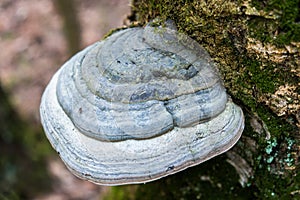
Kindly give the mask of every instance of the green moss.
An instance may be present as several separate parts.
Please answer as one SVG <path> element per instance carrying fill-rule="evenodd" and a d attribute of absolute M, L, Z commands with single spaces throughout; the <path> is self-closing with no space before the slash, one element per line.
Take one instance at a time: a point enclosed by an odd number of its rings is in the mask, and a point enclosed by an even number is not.
<path fill-rule="evenodd" d="M 128 27 L 120 27 L 122 28 L 118 28 L 110 30 L 108 33 L 103 36 L 104 37 L 99 40 L 101 40 L 105 39 L 114 33 L 118 32 L 118 31 L 126 29 Z M 134 25 L 132 25 L 129 27 L 134 27 Z"/>
<path fill-rule="evenodd" d="M 249 21 L 250 32 L 251 36 L 256 38 L 262 41 L 269 42 L 281 46 L 288 44 L 293 41 L 298 43 L 300 40 L 300 23 L 299 25 L 300 17 L 300 0 L 284 0 L 286 1 L 278 0 L 270 0 L 266 1 L 252 0 L 252 5 L 259 10 L 263 10 L 267 13 L 277 16 L 276 19 L 272 19 L 266 20 L 265 18 L 253 16 Z"/>
<path fill-rule="evenodd" d="M 109 194 L 108 194 L 102 199 L 107 200 L 119 200 L 117 199 L 124 200 L 131 200 L 135 199 L 134 196 L 134 194 L 136 190 L 136 186 L 132 185 L 133 186 L 127 185 L 123 186 L 117 186 L 111 187 Z"/>
<path fill-rule="evenodd" d="M 248 74 L 251 81 L 256 84 L 257 88 L 258 89 L 265 93 L 267 92 L 272 93 L 274 93 L 276 89 L 279 85 L 280 84 L 275 81 L 277 79 L 281 80 L 280 79 L 276 77 L 278 76 L 272 69 L 268 69 L 264 70 L 264 73 L 260 72 L 264 69 L 260 69 L 261 66 L 259 62 L 255 60 L 252 59 L 246 60 L 245 59 L 246 62 Z"/>

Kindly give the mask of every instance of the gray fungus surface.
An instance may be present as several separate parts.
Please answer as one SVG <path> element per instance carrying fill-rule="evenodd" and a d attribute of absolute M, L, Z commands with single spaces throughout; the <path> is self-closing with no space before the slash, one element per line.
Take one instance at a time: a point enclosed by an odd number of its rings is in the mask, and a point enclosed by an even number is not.
<path fill-rule="evenodd" d="M 77 176 L 91 181 L 98 184 L 111 185 L 116 185 L 148 182 L 177 172 L 205 161 L 230 149 L 240 137 L 244 127 L 244 117 L 241 109 L 231 101 L 227 94 L 213 62 L 207 52 L 196 42 L 187 36 L 179 33 L 167 22 L 164 26 L 154 26 L 149 24 L 145 27 L 129 28 L 115 32 L 107 38 L 88 47 L 67 61 L 53 77 L 43 95 L 40 109 L 42 125 L 49 140 L 70 170 Z"/>

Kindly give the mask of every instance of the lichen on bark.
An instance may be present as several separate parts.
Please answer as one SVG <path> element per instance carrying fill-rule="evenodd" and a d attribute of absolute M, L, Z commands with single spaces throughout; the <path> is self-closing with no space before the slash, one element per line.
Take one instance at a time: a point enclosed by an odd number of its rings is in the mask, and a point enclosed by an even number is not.
<path fill-rule="evenodd" d="M 242 138 L 232 150 L 226 154 L 215 158 L 200 165 L 164 179 L 135 188 L 135 200 L 139 197 L 173 199 L 223 199 L 230 198 L 241 199 L 262 198 L 279 199 L 297 199 L 300 195 L 300 177 L 299 170 L 300 140 L 299 130 L 300 124 L 299 97 L 300 57 L 300 17 L 299 0 L 289 0 L 285 1 L 273 0 L 258 1 L 254 0 L 230 1 L 217 0 L 207 1 L 179 0 L 175 1 L 167 0 L 134 0 L 133 5 L 133 16 L 139 24 L 143 25 L 158 17 L 162 20 L 171 19 L 176 23 L 178 30 L 188 35 L 199 42 L 206 49 L 217 64 L 224 81 L 225 86 L 235 102 L 242 106 L 246 117 L 246 125 Z M 118 189 L 113 190 L 117 193 Z"/>

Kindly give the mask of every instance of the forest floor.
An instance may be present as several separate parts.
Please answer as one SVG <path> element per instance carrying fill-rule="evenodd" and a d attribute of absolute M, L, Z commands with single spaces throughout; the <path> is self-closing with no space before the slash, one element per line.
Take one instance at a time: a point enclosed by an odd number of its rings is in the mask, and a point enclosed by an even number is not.
<path fill-rule="evenodd" d="M 1 50 L 0 59 L 0 82 L 8 94 L 15 108 L 24 120 L 28 121 L 31 126 L 41 130 L 39 115 L 39 104 L 42 93 L 47 83 L 58 68 L 70 57 L 63 31 L 64 27 L 61 17 L 57 12 L 51 0 L 29 0 L 25 1 L 19 0 L 1 0 L 0 5 L 0 46 Z M 126 17 L 130 11 L 128 0 L 88 0 L 84 1 L 75 1 L 81 30 L 82 42 L 81 49 L 92 43 L 102 38 L 111 28 L 121 27 Z M 86 181 L 83 181 L 70 174 L 61 162 L 57 156 L 54 158 L 49 158 L 48 165 L 49 172 L 53 177 L 57 181 L 53 183 L 53 192 L 35 198 L 44 200 L 49 199 L 53 200 L 74 199 L 99 199 L 101 194 L 109 188 L 96 186 Z"/>

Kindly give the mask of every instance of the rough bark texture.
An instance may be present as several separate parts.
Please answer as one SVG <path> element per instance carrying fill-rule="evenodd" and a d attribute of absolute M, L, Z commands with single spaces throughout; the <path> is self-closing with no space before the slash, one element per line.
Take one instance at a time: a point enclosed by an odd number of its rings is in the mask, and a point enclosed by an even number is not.
<path fill-rule="evenodd" d="M 221 74 L 228 92 L 236 103 L 242 107 L 246 117 L 246 126 L 241 139 L 232 150 L 207 162 L 174 175 L 145 185 L 118 187 L 112 190 L 111 198 L 144 199 L 300 199 L 300 176 L 299 172 L 300 138 L 299 129 L 300 125 L 299 96 L 300 56 L 300 0 L 231 1 L 215 0 L 210 1 L 170 0 L 136 0 L 133 4 L 133 15 L 139 24 L 143 25 L 147 22 L 158 17 L 162 20 L 171 19 L 177 24 L 178 30 L 187 34 L 197 41 L 207 50 L 218 65 Z M 129 197 L 125 191 L 134 192 L 134 197 Z"/>

